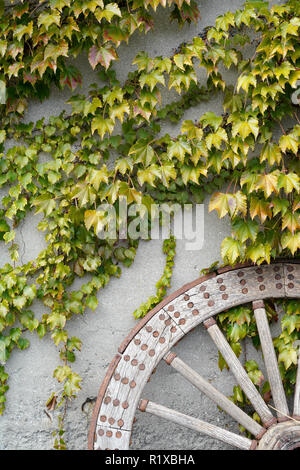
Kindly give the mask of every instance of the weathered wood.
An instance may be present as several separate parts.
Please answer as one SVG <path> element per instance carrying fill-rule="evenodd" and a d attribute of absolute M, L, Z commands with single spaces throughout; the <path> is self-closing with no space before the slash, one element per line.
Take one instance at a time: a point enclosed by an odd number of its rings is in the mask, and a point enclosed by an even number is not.
<path fill-rule="evenodd" d="M 274 348 L 268 321 L 263 301 L 262 300 L 253 302 L 253 308 L 261 344 L 263 355 L 271 390 L 274 405 L 277 410 L 277 417 L 285 419 L 288 414 L 289 416 L 289 411 L 283 386 L 279 370 L 278 363 Z"/>
<path fill-rule="evenodd" d="M 169 364 L 191 383 L 213 401 L 227 413 L 235 419 L 239 423 L 251 432 L 254 436 L 259 437 L 264 433 L 265 429 L 261 426 L 248 415 L 214 387 L 200 375 L 178 357 L 174 357 Z M 170 353 L 165 359 L 167 363 L 169 357 L 172 353 Z"/>
<path fill-rule="evenodd" d="M 130 431 L 140 396 L 141 393 L 150 375 L 157 364 L 166 353 L 184 334 L 181 330 L 163 310 L 161 310 L 147 322 L 128 345 L 116 367 L 113 375 L 104 395 L 99 411 L 97 423 L 98 426 L 111 426 L 116 428 Z"/>
<path fill-rule="evenodd" d="M 96 428 L 106 427 L 130 432 L 134 416 L 141 392 L 152 372 L 164 355 L 186 334 L 202 322 L 229 308 L 253 301 L 257 299 L 276 298 L 300 298 L 300 264 L 283 260 L 279 263 L 259 266 L 237 266 L 233 268 L 221 268 L 217 273 L 211 273 L 184 286 L 166 298 L 157 306 L 141 321 L 136 326 L 123 342 L 119 349 L 120 356 L 114 364 L 111 376 L 106 377 L 100 389 L 90 430 L 89 448 L 93 448 L 93 440 L 95 436 Z M 275 419 L 267 406 L 258 399 L 252 387 L 253 394 L 252 399 L 248 396 L 257 409 L 265 425 L 269 426 Z M 236 371 L 232 363 L 231 368 L 237 375 L 241 372 L 241 383 L 247 381 L 244 370 L 231 350 L 235 358 L 234 362 Z M 103 435 L 97 439 L 97 445 L 102 448 L 111 448 L 106 441 L 108 436 Z M 248 394 L 252 390 L 248 380 Z M 296 404 L 297 415 L 299 416 L 299 409 Z M 100 439 L 106 439 L 101 444 Z"/>
<path fill-rule="evenodd" d="M 300 264 L 294 263 L 285 263 L 284 266 L 285 291 L 285 293 L 286 297 L 291 298 L 300 298 Z"/>
<path fill-rule="evenodd" d="M 292 450 L 300 446 L 300 422 L 290 420 L 285 422 L 277 424 L 277 425 L 268 429 L 261 439 L 257 448 L 259 450 Z"/>
<path fill-rule="evenodd" d="M 122 430 L 110 427 L 101 426 L 97 425 L 95 434 L 94 443 L 94 450 L 128 450 L 130 443 L 131 432 L 126 430 Z"/>
<path fill-rule="evenodd" d="M 256 300 L 258 298 L 280 298 L 285 297 L 285 285 L 283 264 L 280 263 L 272 265 L 267 265 L 242 268 L 220 274 L 204 281 L 176 297 L 167 304 L 163 308 L 172 318 L 186 334 L 200 323 L 213 316 L 229 308 Z"/>
<path fill-rule="evenodd" d="M 217 324 L 214 324 L 207 330 L 223 357 L 237 381 L 266 426 L 268 426 L 276 421 L 263 399 L 250 379 L 242 365 L 230 346 Z"/>
<path fill-rule="evenodd" d="M 222 441 L 230 445 L 241 449 L 248 450 L 252 447 L 252 441 L 249 439 L 233 433 L 211 424 L 198 419 L 149 401 L 147 404 L 145 411 L 147 412 L 166 419 L 177 424 Z"/>
<path fill-rule="evenodd" d="M 299 418 L 300 414 L 300 359 L 298 355 L 298 360 L 297 375 L 295 389 L 294 394 L 294 398 L 293 415 L 298 416 Z"/>

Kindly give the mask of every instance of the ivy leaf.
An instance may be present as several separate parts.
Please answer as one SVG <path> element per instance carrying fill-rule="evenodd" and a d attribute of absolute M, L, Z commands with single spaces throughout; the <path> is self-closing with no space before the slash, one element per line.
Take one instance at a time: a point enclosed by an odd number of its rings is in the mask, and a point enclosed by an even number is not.
<path fill-rule="evenodd" d="M 235 136 L 238 134 L 244 139 L 245 139 L 251 134 L 253 134 L 255 138 L 257 138 L 259 133 L 259 123 L 257 119 L 250 117 L 249 119 L 244 121 L 244 120 L 237 119 L 237 120 L 233 122 L 232 131 L 232 135 Z"/>
<path fill-rule="evenodd" d="M 89 61 L 93 69 L 95 69 L 98 64 L 101 64 L 106 70 L 110 66 L 111 62 L 118 59 L 117 53 L 116 52 L 113 46 L 109 46 L 109 45 L 98 47 L 94 45 L 90 48 L 88 56 Z"/>
<path fill-rule="evenodd" d="M 300 248 L 300 231 L 296 232 L 297 233 L 285 232 L 283 233 L 281 239 L 282 246 L 283 248 L 287 248 L 291 251 L 292 255 Z"/>
<path fill-rule="evenodd" d="M 287 135 L 283 135 L 279 140 L 279 146 L 281 150 L 282 150 L 285 154 L 288 149 L 296 155 L 298 150 L 298 143 L 294 136 L 293 136 L 289 134 Z"/>
<path fill-rule="evenodd" d="M 97 130 L 102 140 L 106 133 L 111 134 L 114 128 L 114 123 L 112 119 L 110 118 L 105 118 L 101 116 L 97 116 L 93 118 L 91 125 L 93 135 L 96 130 Z"/>
<path fill-rule="evenodd" d="M 219 116 L 216 116 L 214 112 L 207 112 L 200 118 L 199 122 L 201 122 L 203 126 L 203 128 L 206 128 L 207 126 L 211 126 L 214 130 L 216 132 L 218 128 L 219 128 L 223 120 L 223 118 Z"/>
<path fill-rule="evenodd" d="M 151 145 L 150 145 L 146 142 L 142 140 L 139 141 L 130 148 L 128 155 L 133 155 L 135 156 L 134 160 L 137 162 L 141 162 L 142 163 L 146 166 L 150 165 L 155 155 L 155 153 Z"/>
<path fill-rule="evenodd" d="M 39 196 L 33 201 L 32 205 L 37 206 L 37 208 L 35 213 L 37 214 L 43 211 L 46 216 L 49 216 L 56 207 L 55 199 L 54 199 L 53 195 L 49 193 L 46 193 Z"/>
<path fill-rule="evenodd" d="M 237 238 L 243 243 L 248 239 L 255 241 L 259 230 L 259 225 L 256 221 L 252 220 L 235 219 L 232 223 L 232 228 Z"/>
<path fill-rule="evenodd" d="M 278 177 L 278 189 L 284 188 L 285 192 L 288 194 L 292 192 L 294 189 L 298 194 L 300 191 L 300 179 L 299 177 L 296 173 L 290 172 L 286 174 L 280 173 Z"/>
<path fill-rule="evenodd" d="M 230 237 L 226 237 L 223 241 L 221 245 L 221 255 L 225 262 L 227 262 L 231 265 L 234 265 L 235 263 L 238 259 L 243 257 L 243 249 L 242 245 L 239 241 L 234 239 Z"/>
<path fill-rule="evenodd" d="M 190 144 L 182 140 L 177 140 L 173 142 L 172 142 L 168 145 L 167 152 L 168 157 L 171 159 L 174 157 L 178 158 L 183 163 L 186 153 L 190 155 L 192 154 L 192 152 Z"/>
<path fill-rule="evenodd" d="M 293 364 L 297 365 L 298 358 L 296 350 L 292 348 L 285 348 L 284 350 L 280 352 L 278 358 L 278 362 L 283 362 L 285 367 L 285 369 L 287 369 Z"/>
<path fill-rule="evenodd" d="M 86 301 L 86 305 L 94 311 L 96 310 L 98 304 L 98 300 L 96 296 L 92 295 L 88 296 L 87 295 Z"/>
<path fill-rule="evenodd" d="M 261 154 L 260 158 L 260 162 L 267 161 L 268 161 L 269 165 L 271 166 L 275 164 L 275 163 L 280 164 L 280 163 L 282 159 L 282 155 L 280 149 L 277 144 L 270 142 L 268 142 L 264 144 Z"/>
<path fill-rule="evenodd" d="M 54 12 L 52 9 L 51 13 L 46 13 L 48 12 L 42 13 L 40 14 L 38 18 L 38 26 L 45 26 L 46 31 L 48 31 L 49 27 L 54 24 L 57 24 L 55 25 L 60 26 L 60 21 L 61 17 L 59 12 L 54 10 Z"/>
<path fill-rule="evenodd" d="M 53 328 L 58 328 L 63 329 L 65 325 L 66 321 L 66 316 L 61 313 L 57 312 L 53 312 L 48 316 L 47 321 L 47 323 L 50 327 L 51 330 L 55 329 Z"/>
<path fill-rule="evenodd" d="M 105 18 L 108 22 L 112 22 L 111 21 L 114 16 L 117 16 L 122 17 L 121 12 L 117 4 L 115 3 L 110 3 L 106 5 L 105 4 L 105 9 L 101 10 L 97 8 L 95 12 L 95 16 L 100 23 L 103 18 Z"/>

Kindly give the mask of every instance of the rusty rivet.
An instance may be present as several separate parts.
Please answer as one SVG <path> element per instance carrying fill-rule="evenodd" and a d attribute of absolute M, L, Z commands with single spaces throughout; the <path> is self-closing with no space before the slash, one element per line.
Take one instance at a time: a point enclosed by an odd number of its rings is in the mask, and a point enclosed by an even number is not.
<path fill-rule="evenodd" d="M 220 286 L 220 291 L 225 291 L 226 290 L 226 286 L 225 285 L 221 285 L 223 286 Z"/>
<path fill-rule="evenodd" d="M 164 314 L 160 314 L 159 317 L 160 320 L 164 320 L 165 319 L 165 315 Z"/>
<path fill-rule="evenodd" d="M 106 434 L 107 437 L 112 437 L 113 434 L 112 431 L 107 431 Z"/>
<path fill-rule="evenodd" d="M 116 400 L 113 400 L 113 406 L 119 406 L 120 403 L 118 399 L 114 399 Z"/>
<path fill-rule="evenodd" d="M 294 288 L 294 284 L 292 283 L 288 283 L 288 288 L 293 289 Z"/>
<path fill-rule="evenodd" d="M 295 277 L 291 274 L 289 274 L 288 277 L 289 280 L 293 280 L 294 278 Z"/>
<path fill-rule="evenodd" d="M 176 357 L 176 353 L 170 352 L 164 359 L 167 364 L 170 365 L 172 362 Z"/>
<path fill-rule="evenodd" d="M 171 333 L 175 333 L 177 329 L 176 328 L 175 326 L 174 326 L 170 329 Z M 179 321 L 179 323 L 180 323 L 180 322 Z"/>
<path fill-rule="evenodd" d="M 109 404 L 111 400 L 111 398 L 107 396 L 106 398 L 105 396 L 104 403 L 105 404 Z"/>
<path fill-rule="evenodd" d="M 242 291 L 243 294 L 247 294 L 248 293 L 248 289 L 247 288 L 243 288 Z"/>
<path fill-rule="evenodd" d="M 159 336 L 159 332 L 158 331 L 154 331 L 153 333 L 153 337 L 158 337 Z"/>
<path fill-rule="evenodd" d="M 130 360 L 130 356 L 129 355 L 125 355 L 124 357 L 124 361 L 128 362 Z"/>
<path fill-rule="evenodd" d="M 116 373 L 114 377 L 116 381 L 120 380 L 120 374 L 118 373 Z"/>
<path fill-rule="evenodd" d="M 195 316 L 199 314 L 199 311 L 196 309 L 195 308 L 192 312 L 193 315 Z"/>
<path fill-rule="evenodd" d="M 147 327 L 146 325 L 146 330 L 147 332 L 151 332 L 152 331 L 152 327 L 148 325 Z"/>
<path fill-rule="evenodd" d="M 131 362 L 132 367 L 133 366 L 136 366 L 138 363 L 137 359 L 133 359 Z"/>
<path fill-rule="evenodd" d="M 173 310 L 174 312 L 174 306 L 172 305 L 168 307 L 168 311 L 172 312 Z"/>
<path fill-rule="evenodd" d="M 142 344 L 141 348 L 143 351 L 147 349 L 148 347 L 148 345 L 144 343 L 145 344 Z"/>
<path fill-rule="evenodd" d="M 122 433 L 119 431 L 117 431 L 115 435 L 117 439 L 118 438 L 121 438 L 122 437 Z"/>
<path fill-rule="evenodd" d="M 223 300 L 227 300 L 228 298 L 228 294 L 223 294 L 222 297 Z"/>
<path fill-rule="evenodd" d="M 142 342 L 138 339 L 135 339 L 134 342 L 135 345 L 138 345 Z"/>
<path fill-rule="evenodd" d="M 292 272 L 294 270 L 293 266 L 288 266 L 287 268 L 288 272 Z"/>
<path fill-rule="evenodd" d="M 162 338 L 159 338 L 159 342 L 163 344 L 165 342 L 165 338 L 164 337 L 160 337 Z"/>
<path fill-rule="evenodd" d="M 186 301 L 190 299 L 190 296 L 187 294 L 184 295 L 184 300 Z"/>
<path fill-rule="evenodd" d="M 282 284 L 281 283 L 277 283 L 276 286 L 277 289 L 281 289 L 282 288 Z"/>
<path fill-rule="evenodd" d="M 180 312 L 176 311 L 174 314 L 175 319 L 176 318 L 179 318 L 180 316 Z"/>
<path fill-rule="evenodd" d="M 103 422 L 105 422 L 107 418 L 105 415 L 101 415 L 100 417 L 100 421 Z"/>
<path fill-rule="evenodd" d="M 260 282 L 262 282 L 264 280 L 263 276 L 259 276 L 257 280 Z"/>
<path fill-rule="evenodd" d="M 206 299 L 210 297 L 209 293 L 204 293 L 203 297 Z"/>
<path fill-rule="evenodd" d="M 223 281 L 223 279 L 221 278 L 217 278 L 217 283 L 222 283 Z"/>
<path fill-rule="evenodd" d="M 132 380 L 129 385 L 131 389 L 132 388 L 135 388 L 136 384 L 137 383 L 133 380 Z"/>
<path fill-rule="evenodd" d="M 164 322 L 166 326 L 169 326 L 171 323 L 171 319 L 168 319 Z"/>
<path fill-rule="evenodd" d="M 143 363 L 139 365 L 139 369 L 142 370 L 146 369 L 145 368 L 145 366 Z"/>
<path fill-rule="evenodd" d="M 126 385 L 127 383 L 128 385 L 129 379 L 127 377 L 123 377 L 125 378 L 122 378 L 121 383 Z"/>
<path fill-rule="evenodd" d="M 155 354 L 155 350 L 153 349 L 151 349 L 148 354 L 149 354 L 149 356 L 153 357 Z"/>
<path fill-rule="evenodd" d="M 260 285 L 259 288 L 261 291 L 265 290 L 265 286 L 264 285 Z"/>
<path fill-rule="evenodd" d="M 264 301 L 262 300 L 255 300 L 257 301 L 253 301 L 252 306 L 253 304 L 253 309 L 255 310 L 260 308 L 264 308 Z"/>
<path fill-rule="evenodd" d="M 281 279 L 281 275 L 280 274 L 276 274 L 275 277 L 276 280 L 280 280 Z"/>
<path fill-rule="evenodd" d="M 262 274 L 262 270 L 263 269 L 259 268 L 257 269 L 256 270 L 257 275 L 258 274 Z"/>
<path fill-rule="evenodd" d="M 127 401 L 125 401 L 122 403 L 122 407 L 125 409 L 126 409 L 130 406 L 129 405 Z"/>
<path fill-rule="evenodd" d="M 100 429 L 98 431 L 98 435 L 101 436 L 105 435 L 104 434 L 104 430 Z"/>
<path fill-rule="evenodd" d="M 179 321 L 180 326 L 181 325 L 184 325 L 186 322 L 187 321 L 183 318 L 182 317 Z"/>
<path fill-rule="evenodd" d="M 140 400 L 138 408 L 140 411 L 145 412 L 148 404 L 149 402 L 149 400 L 145 399 L 141 399 L 143 400 Z"/>
<path fill-rule="evenodd" d="M 124 425 L 124 421 L 121 419 L 119 419 L 117 423 L 118 425 L 118 426 L 122 427 Z"/>
<path fill-rule="evenodd" d="M 256 440 L 252 440 L 250 448 L 250 450 L 255 450 L 257 447 L 258 442 Z"/>
<path fill-rule="evenodd" d="M 208 319 L 203 322 L 204 325 L 206 329 L 207 329 L 216 324 L 216 322 L 214 318 L 212 317 Z"/>
<path fill-rule="evenodd" d="M 115 420 L 114 418 L 110 417 L 108 420 L 109 424 L 112 425 L 114 424 Z"/>
<path fill-rule="evenodd" d="M 191 308 L 195 305 L 191 302 L 188 303 L 188 308 Z"/>
<path fill-rule="evenodd" d="M 209 308 L 210 307 L 214 305 L 214 301 L 212 300 L 211 299 L 208 303 Z"/>
<path fill-rule="evenodd" d="M 202 292 L 204 292 L 206 289 L 206 285 L 202 285 L 199 290 Z"/>
<path fill-rule="evenodd" d="M 241 285 L 245 285 L 246 284 L 246 280 L 244 279 L 243 278 L 240 282 Z"/>
<path fill-rule="evenodd" d="M 274 269 L 275 272 L 277 272 L 281 269 L 280 268 L 279 266 L 275 266 Z"/>

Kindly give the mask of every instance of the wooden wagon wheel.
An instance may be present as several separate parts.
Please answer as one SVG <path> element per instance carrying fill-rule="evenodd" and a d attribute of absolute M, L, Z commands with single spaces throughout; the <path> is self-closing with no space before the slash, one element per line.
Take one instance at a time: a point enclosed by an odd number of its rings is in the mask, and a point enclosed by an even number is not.
<path fill-rule="evenodd" d="M 222 441 L 240 449 L 293 449 L 300 446 L 300 366 L 298 369 L 295 389 L 293 410 L 289 410 L 280 374 L 264 305 L 264 299 L 300 298 L 300 265 L 295 261 L 282 261 L 269 265 L 240 265 L 233 268 L 223 268 L 186 285 L 165 299 L 143 319 L 137 325 L 123 342 L 111 363 L 101 387 L 93 413 L 88 445 L 88 449 L 115 449 L 124 450 L 129 448 L 132 425 L 137 410 L 148 412 Z M 219 427 L 142 398 L 143 389 L 153 370 L 162 359 L 249 431 L 256 438 L 252 440 Z M 231 372 L 261 418 L 262 425 L 255 421 L 172 352 L 172 347 L 184 336 L 201 323 L 206 327 L 208 333 L 227 363 Z M 213 317 L 223 311 L 248 302 L 252 303 L 273 400 L 277 415 L 275 416 L 262 398 L 216 323 Z"/>

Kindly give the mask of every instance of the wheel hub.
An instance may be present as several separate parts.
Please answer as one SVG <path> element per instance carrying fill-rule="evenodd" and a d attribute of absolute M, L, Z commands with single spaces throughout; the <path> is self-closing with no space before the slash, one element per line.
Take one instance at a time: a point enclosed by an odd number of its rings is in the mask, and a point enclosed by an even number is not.
<path fill-rule="evenodd" d="M 256 450 L 294 450 L 300 447 L 300 421 L 298 422 L 295 420 L 290 420 L 275 425 L 269 428 L 265 434 L 262 437 Z"/>

